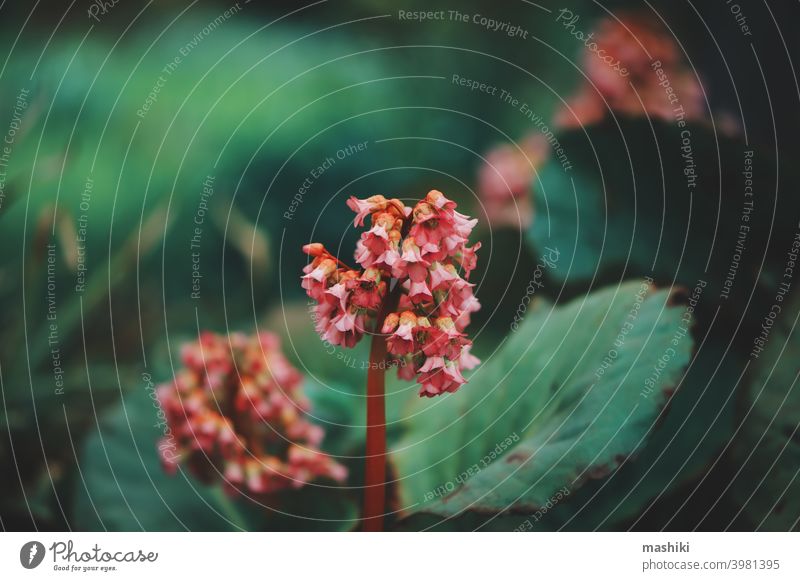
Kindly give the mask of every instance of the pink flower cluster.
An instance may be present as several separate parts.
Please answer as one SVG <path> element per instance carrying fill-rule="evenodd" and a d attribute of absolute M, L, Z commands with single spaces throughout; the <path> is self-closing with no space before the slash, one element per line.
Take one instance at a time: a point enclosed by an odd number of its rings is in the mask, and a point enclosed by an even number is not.
<path fill-rule="evenodd" d="M 160 385 L 157 390 L 157 397 L 166 415 L 169 432 L 159 446 L 164 467 L 170 472 L 177 470 L 173 459 L 180 457 L 196 477 L 208 483 L 222 478 L 229 494 L 239 491 L 263 495 L 290 488 L 299 488 L 315 479 L 325 477 L 341 482 L 347 478 L 347 470 L 317 449 L 324 435 L 322 428 L 304 419 L 310 405 L 301 390 L 302 375 L 289 363 L 281 351 L 279 337 L 267 332 L 252 336 L 236 333 L 226 336 L 204 332 L 197 342 L 182 346 L 182 360 L 185 367 L 176 374 L 173 382 Z"/>
<path fill-rule="evenodd" d="M 596 50 L 587 49 L 584 58 L 584 70 L 588 78 L 564 108 L 556 113 L 554 123 L 560 127 L 580 127 L 601 121 L 609 109 L 615 113 L 632 117 L 646 116 L 671 121 L 675 118 L 676 103 L 671 101 L 663 83 L 665 78 L 684 110 L 686 120 L 701 120 L 705 118 L 703 90 L 695 72 L 683 62 L 678 45 L 668 31 L 652 17 L 629 13 L 602 20 L 595 31 L 593 39 Z M 619 63 L 617 67 L 611 66 L 609 62 Z M 654 63 L 661 63 L 655 68 Z M 620 74 L 623 69 L 627 74 Z"/>
<path fill-rule="evenodd" d="M 543 133 L 537 132 L 524 137 L 518 145 L 504 144 L 496 147 L 487 153 L 485 163 L 480 167 L 478 177 L 478 191 L 483 209 L 490 223 L 495 227 L 506 226 L 520 230 L 529 227 L 533 219 L 533 207 L 531 199 L 531 191 L 536 172 L 549 157 L 550 147 Z"/>
<path fill-rule="evenodd" d="M 376 321 L 376 330 L 387 336 L 387 346 L 401 378 L 410 380 L 416 377 L 421 386 L 419 395 L 430 396 L 456 391 L 465 381 L 461 371 L 475 367 L 480 361 L 470 353 L 471 341 L 467 339 L 464 330 L 470 322 L 470 314 L 481 308 L 473 293 L 474 284 L 468 282 L 470 273 L 476 266 L 479 243 L 468 247 L 468 238 L 477 221 L 457 212 L 455 203 L 434 189 L 412 208 L 397 200 L 378 195 L 362 200 L 351 197 L 347 205 L 356 213 L 355 226 L 363 226 L 366 219 L 370 218 L 369 229 L 362 233 L 355 252 L 355 259 L 362 269 L 351 269 L 334 257 L 320 244 L 308 244 L 303 250 L 314 259 L 305 267 L 301 285 L 315 302 L 316 331 L 331 344 L 353 347 L 366 331 L 368 323 L 378 317 L 391 293 L 398 293 L 396 310 L 385 315 L 381 321 Z"/>

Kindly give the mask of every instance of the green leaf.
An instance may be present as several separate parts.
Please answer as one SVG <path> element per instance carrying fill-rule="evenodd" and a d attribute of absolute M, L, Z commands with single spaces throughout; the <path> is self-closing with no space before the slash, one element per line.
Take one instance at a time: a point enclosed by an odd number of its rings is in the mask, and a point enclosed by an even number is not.
<path fill-rule="evenodd" d="M 645 523 L 655 502 L 666 497 L 674 491 L 703 475 L 711 462 L 730 440 L 734 422 L 735 387 L 740 376 L 741 367 L 738 355 L 724 352 L 723 348 L 713 344 L 705 345 L 695 355 L 676 392 L 671 395 L 646 445 L 634 462 L 627 462 L 608 479 L 591 483 L 583 488 L 566 503 L 549 512 L 541 522 L 542 529 L 587 530 L 616 530 Z M 685 495 L 667 519 L 676 518 L 678 512 L 685 512 Z M 691 520 L 692 515 L 679 515 Z"/>
<path fill-rule="evenodd" d="M 144 388 L 131 393 L 106 419 L 88 439 L 84 447 L 80 464 L 74 524 L 81 530 L 135 531 L 210 530 L 239 530 L 246 527 L 243 516 L 216 489 L 198 484 L 181 471 L 173 477 L 166 474 L 160 464 L 156 451 L 157 440 L 162 434 L 156 426 L 158 420 L 157 411 Z"/>
<path fill-rule="evenodd" d="M 751 360 L 749 394 L 742 408 L 743 422 L 735 440 L 731 455 L 737 470 L 731 493 L 756 530 L 784 531 L 797 530 L 800 517 L 800 384 L 798 386 L 800 345 L 798 326 L 800 314 L 800 299 L 794 298 L 791 304 L 775 303 L 782 311 L 774 324 L 766 323 L 770 329 L 763 352 Z"/>
<path fill-rule="evenodd" d="M 703 124 L 687 124 L 682 128 L 675 123 L 620 118 L 617 124 L 609 121 L 579 130 L 566 131 L 558 136 L 573 168 L 565 170 L 556 158 L 544 167 L 535 186 L 537 216 L 527 235 L 535 248 L 553 247 L 562 251 L 558 268 L 548 273 L 556 279 L 584 292 L 599 282 L 650 276 L 659 284 L 694 286 L 700 279 L 708 281 L 707 294 L 720 297 L 736 313 L 745 310 L 752 298 L 773 297 L 782 272 L 785 251 L 796 228 L 798 202 L 794 196 L 777 196 L 774 155 L 751 148 L 739 138 L 722 136 Z M 791 170 L 780 176 L 781 186 L 790 191 L 797 189 L 797 175 Z"/>
<path fill-rule="evenodd" d="M 641 448 L 664 402 L 664 392 L 675 389 L 689 360 L 692 345 L 683 308 L 674 304 L 671 292 L 636 282 L 602 290 L 557 309 L 538 302 L 521 325 L 457 394 L 418 403 L 410 415 L 411 430 L 394 450 L 393 461 L 399 473 L 400 504 L 406 511 L 452 517 L 470 511 L 494 516 L 509 512 L 532 514 L 562 491 L 572 492 L 588 480 L 604 477 Z"/>

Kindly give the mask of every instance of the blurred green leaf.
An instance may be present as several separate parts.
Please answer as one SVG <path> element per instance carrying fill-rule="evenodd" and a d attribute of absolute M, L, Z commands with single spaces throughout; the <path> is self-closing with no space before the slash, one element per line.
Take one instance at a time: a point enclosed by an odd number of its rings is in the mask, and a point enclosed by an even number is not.
<path fill-rule="evenodd" d="M 774 157 L 768 152 L 754 151 L 751 160 L 752 196 L 745 196 L 745 157 L 751 149 L 741 138 L 721 135 L 705 124 L 687 124 L 684 128 L 655 120 L 622 118 L 577 130 L 566 131 L 557 136 L 573 168 L 566 172 L 557 158 L 545 165 L 535 185 L 537 216 L 528 234 L 535 248 L 553 247 L 561 251 L 560 267 L 549 274 L 578 291 L 621 279 L 650 276 L 663 285 L 681 284 L 692 288 L 700 279 L 708 282 L 707 294 L 721 297 L 738 319 L 751 300 L 773 297 L 784 264 L 784 252 L 795 229 L 800 204 L 794 195 L 777 197 Z M 781 180 L 797 185 L 796 173 L 790 173 Z"/>
<path fill-rule="evenodd" d="M 232 509 L 232 501 L 223 498 L 219 490 L 198 484 L 181 471 L 173 477 L 166 474 L 160 464 L 156 451 L 157 440 L 161 435 L 156 426 L 158 421 L 157 410 L 145 390 L 141 389 L 133 392 L 101 422 L 98 430 L 89 436 L 82 452 L 79 466 L 74 525 L 81 530 L 146 531 L 195 530 L 238 530 L 246 527 L 245 519 L 238 509 Z"/>
<path fill-rule="evenodd" d="M 798 326 L 800 311 L 800 299 L 796 298 L 789 304 L 783 305 L 783 311 L 771 328 L 766 346 L 757 359 L 753 359 L 749 371 L 751 378 L 748 395 L 742 407 L 743 421 L 733 445 L 731 457 L 737 469 L 732 489 L 733 496 L 756 530 L 781 531 L 797 530 L 800 519 L 800 388 L 797 381 L 800 374 L 800 333 Z"/>

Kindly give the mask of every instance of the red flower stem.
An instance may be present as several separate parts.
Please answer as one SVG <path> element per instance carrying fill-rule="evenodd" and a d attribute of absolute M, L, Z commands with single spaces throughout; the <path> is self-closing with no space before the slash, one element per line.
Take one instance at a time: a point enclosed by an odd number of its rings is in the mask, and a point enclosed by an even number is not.
<path fill-rule="evenodd" d="M 398 282 L 388 294 L 379 311 L 370 351 L 370 362 L 367 378 L 367 424 L 366 447 L 365 487 L 363 514 L 363 530 L 367 532 L 383 531 L 383 517 L 386 505 L 385 483 L 386 477 L 386 429 L 385 406 L 385 378 L 387 351 L 386 337 L 380 331 L 386 316 L 397 309 L 401 291 L 401 286 Z"/>

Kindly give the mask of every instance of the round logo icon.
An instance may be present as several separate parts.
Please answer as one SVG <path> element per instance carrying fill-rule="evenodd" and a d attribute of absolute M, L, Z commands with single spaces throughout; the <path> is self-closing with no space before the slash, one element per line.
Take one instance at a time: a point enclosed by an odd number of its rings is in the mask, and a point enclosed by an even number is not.
<path fill-rule="evenodd" d="M 45 554 L 45 548 L 43 544 L 37 541 L 30 541 L 23 545 L 20 551 L 20 561 L 23 567 L 27 569 L 33 569 L 40 565 L 44 558 Z"/>

